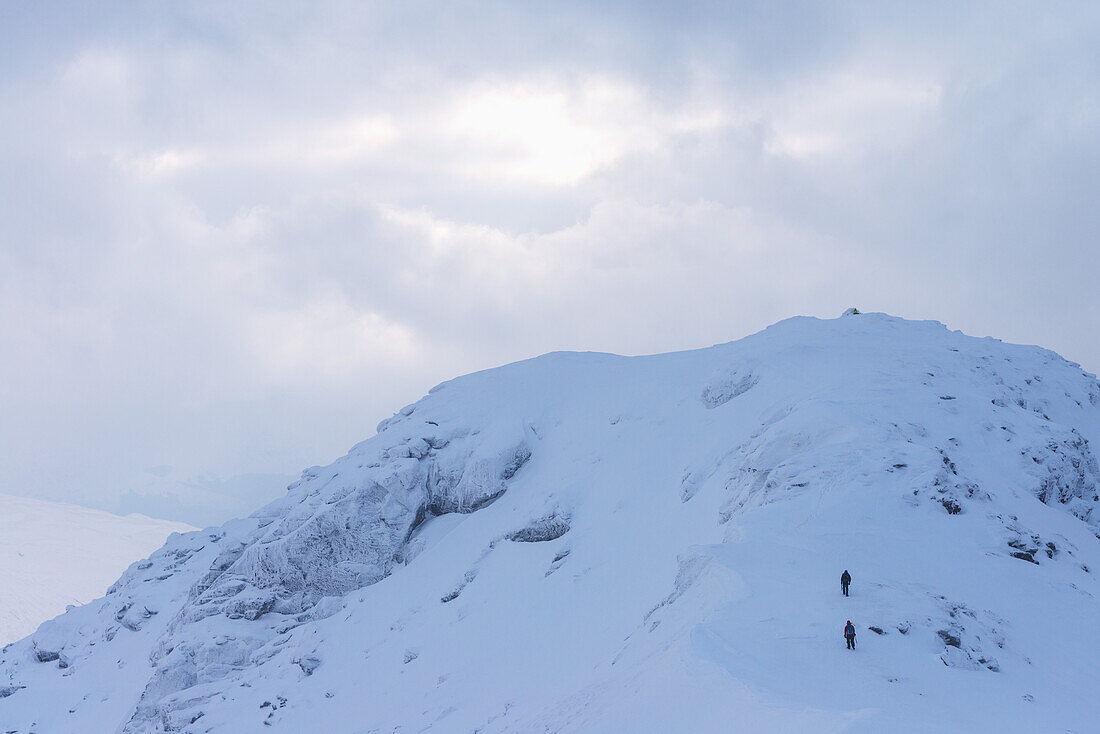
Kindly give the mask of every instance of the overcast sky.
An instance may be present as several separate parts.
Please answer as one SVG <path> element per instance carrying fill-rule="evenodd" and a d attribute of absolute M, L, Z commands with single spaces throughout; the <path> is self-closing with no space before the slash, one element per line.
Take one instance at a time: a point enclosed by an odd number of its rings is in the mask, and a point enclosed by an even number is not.
<path fill-rule="evenodd" d="M 968 333 L 1048 346 L 1093 372 L 1100 369 L 1100 3 L 777 3 L 740 3 L 276 3 L 2 3 L 0 12 L 0 492 L 68 499 L 115 510 L 126 493 L 218 482 L 244 473 L 290 474 L 340 456 L 385 417 L 445 378 L 558 349 L 645 353 L 705 346 L 741 337 L 794 314 L 835 317 L 848 306 L 943 322 Z"/>

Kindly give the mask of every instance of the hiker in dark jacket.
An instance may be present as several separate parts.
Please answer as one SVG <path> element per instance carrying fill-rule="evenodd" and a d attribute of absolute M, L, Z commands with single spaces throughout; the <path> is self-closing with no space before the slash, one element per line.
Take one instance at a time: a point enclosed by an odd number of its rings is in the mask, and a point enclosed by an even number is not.
<path fill-rule="evenodd" d="M 847 649 L 855 650 L 855 640 L 856 634 L 854 626 L 850 620 L 848 620 L 844 628 L 844 635 L 847 645 Z"/>
<path fill-rule="evenodd" d="M 851 577 L 848 571 L 846 570 L 842 573 L 841 579 L 842 591 L 844 596 L 849 596 L 849 586 L 851 582 Z"/>

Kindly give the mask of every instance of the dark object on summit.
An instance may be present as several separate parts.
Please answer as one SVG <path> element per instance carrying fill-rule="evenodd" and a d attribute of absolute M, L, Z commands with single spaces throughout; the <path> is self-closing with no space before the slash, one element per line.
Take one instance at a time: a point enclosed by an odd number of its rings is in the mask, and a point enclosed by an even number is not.
<path fill-rule="evenodd" d="M 848 571 L 846 569 L 841 576 L 841 581 L 842 591 L 845 597 L 849 595 L 849 586 L 851 582 L 851 577 Z"/>

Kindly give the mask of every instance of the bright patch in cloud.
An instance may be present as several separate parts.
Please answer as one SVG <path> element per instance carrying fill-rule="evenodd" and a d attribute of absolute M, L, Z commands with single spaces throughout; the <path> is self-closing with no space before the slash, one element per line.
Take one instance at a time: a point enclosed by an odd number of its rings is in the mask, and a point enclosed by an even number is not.
<path fill-rule="evenodd" d="M 607 79 L 591 79 L 571 84 L 550 78 L 533 81 L 510 81 L 477 84 L 465 93 L 449 116 L 450 122 L 444 132 L 451 134 L 457 147 L 467 149 L 464 173 L 470 177 L 560 186 L 574 184 L 631 152 L 650 150 L 669 143 L 674 135 L 708 132 L 729 124 L 730 118 L 726 112 L 712 108 L 691 109 L 663 108 L 642 89 L 624 82 Z"/>

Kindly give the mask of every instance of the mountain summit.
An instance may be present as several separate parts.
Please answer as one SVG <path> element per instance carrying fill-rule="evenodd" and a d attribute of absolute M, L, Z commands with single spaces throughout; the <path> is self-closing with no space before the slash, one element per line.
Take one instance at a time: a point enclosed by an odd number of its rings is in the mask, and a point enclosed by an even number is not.
<path fill-rule="evenodd" d="M 221 527 L 173 537 L 163 549 L 130 567 L 104 598 L 67 612 L 0 654 L 0 731 L 9 732 L 637 732 L 989 732 L 1092 731 L 1100 717 L 1095 660 L 1099 651 L 1100 469 L 1090 443 L 1100 440 L 1100 383 L 1051 351 L 965 336 L 936 323 L 857 313 L 834 320 L 793 318 L 739 341 L 696 351 L 640 357 L 559 352 L 452 380 L 378 426 L 377 434 L 329 466 L 309 468 L 281 500 Z M 856 630 L 855 650 L 845 649 L 846 621 Z M 851 571 L 850 596 L 841 595 L 840 576 Z"/>

